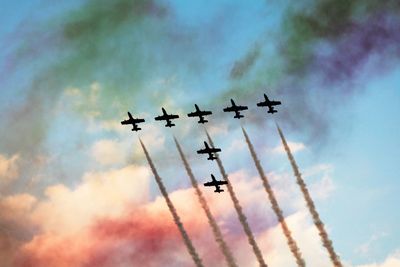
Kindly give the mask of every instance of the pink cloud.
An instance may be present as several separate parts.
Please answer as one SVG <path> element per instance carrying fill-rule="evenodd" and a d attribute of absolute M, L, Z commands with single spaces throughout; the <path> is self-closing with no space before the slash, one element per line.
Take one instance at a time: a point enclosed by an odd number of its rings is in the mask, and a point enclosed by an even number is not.
<path fill-rule="evenodd" d="M 18 267 L 38 266 L 43 267 L 71 267 L 162 266 L 194 266 L 162 197 L 156 197 L 153 201 L 148 200 L 149 173 L 146 168 L 131 166 L 117 170 L 101 173 L 88 173 L 84 175 L 81 184 L 72 189 L 62 185 L 47 187 L 45 200 L 35 200 L 25 197 L 29 205 L 23 205 L 25 212 L 24 218 L 33 220 L 38 229 L 31 239 L 13 247 L 13 266 Z M 276 221 L 258 177 L 249 177 L 245 170 L 231 174 L 231 180 L 268 264 L 284 267 L 294 266 L 294 262 L 280 228 Z M 221 266 L 226 264 L 218 248 L 206 219 L 193 191 L 190 187 L 170 192 L 170 196 L 187 231 L 206 266 Z M 204 188 L 203 191 L 239 266 L 257 266 L 256 260 L 239 224 L 229 196 L 225 194 L 216 194 Z M 330 261 L 322 248 L 317 232 L 309 220 L 308 212 L 300 210 L 288 216 L 288 223 L 304 254 L 307 262 L 311 266 L 323 266 Z M 287 202 L 284 211 L 288 210 Z M 287 191 L 292 189 L 285 186 Z"/>

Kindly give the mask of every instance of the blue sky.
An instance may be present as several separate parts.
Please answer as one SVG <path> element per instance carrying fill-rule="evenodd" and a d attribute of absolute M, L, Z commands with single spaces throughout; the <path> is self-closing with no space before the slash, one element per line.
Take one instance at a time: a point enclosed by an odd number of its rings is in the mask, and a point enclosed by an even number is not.
<path fill-rule="evenodd" d="M 102 195 L 101 186 L 91 184 L 90 175 L 122 171 L 131 166 L 139 167 L 132 173 L 142 176 L 140 167 L 147 166 L 135 134 L 119 125 L 127 110 L 146 118 L 144 130 L 138 134 L 148 146 L 171 194 L 185 195 L 190 188 L 172 140 L 173 134 L 181 141 L 198 179 L 202 181 L 212 173 L 219 173 L 216 167 L 194 154 L 205 139 L 202 128 L 187 118 L 179 119 L 176 128 L 166 129 L 151 119 L 160 112 L 160 105 L 183 116 L 195 103 L 214 111 L 213 120 L 206 126 L 224 152 L 221 156 L 227 169 L 240 186 L 244 180 L 249 183 L 238 189 L 252 218 L 262 218 L 273 224 L 273 213 L 261 211 L 270 207 L 266 200 L 261 205 L 243 193 L 257 185 L 257 174 L 251 161 L 240 130 L 241 124 L 247 129 L 266 171 L 274 178 L 272 183 L 282 203 L 285 215 L 297 224 L 313 229 L 310 221 L 296 221 L 304 212 L 287 157 L 279 151 L 280 141 L 274 122 L 281 125 L 293 149 L 298 146 L 295 156 L 303 173 L 315 173 L 305 177 L 316 196 L 315 202 L 336 249 L 347 266 L 373 266 L 392 267 L 384 262 L 398 259 L 400 234 L 398 230 L 399 214 L 396 210 L 399 202 L 400 142 L 400 65 L 398 59 L 390 54 L 396 45 L 391 43 L 361 55 L 364 60 L 354 62 L 355 74 L 336 78 L 341 69 L 335 58 L 311 58 L 319 53 L 318 47 L 324 44 L 334 51 L 342 49 L 341 45 L 358 33 L 344 27 L 342 36 L 305 38 L 310 62 L 303 62 L 302 70 L 288 71 L 293 63 L 284 51 L 288 46 L 286 38 L 298 30 L 295 26 L 287 30 L 294 11 L 304 14 L 319 14 L 312 8 L 291 7 L 290 2 L 275 3 L 236 1 L 154 1 L 154 7 L 166 7 L 166 15 L 153 15 L 154 9 L 146 9 L 134 19 L 117 20 L 112 10 L 105 13 L 80 1 L 58 4 L 37 0 L 5 2 L 0 12 L 0 94 L 2 128 L 0 136 L 4 141 L 0 148 L 0 172 L 0 202 L 5 205 L 14 197 L 30 202 L 22 212 L 9 215 L 0 214 L 0 223 L 6 225 L 15 220 L 18 227 L 9 232 L 17 233 L 10 245 L 8 262 L 27 256 L 53 263 L 51 258 L 39 259 L 35 257 L 36 240 L 53 234 L 51 225 L 42 221 L 46 210 L 51 219 L 58 217 L 57 208 L 70 224 L 64 225 L 65 233 L 71 234 L 76 224 L 66 214 L 73 213 L 62 200 L 65 195 L 73 203 L 82 201 L 79 188 Z M 138 208 L 160 206 L 158 189 L 148 173 L 149 182 L 133 197 L 148 198 Z M 235 121 L 221 110 L 228 105 L 230 97 L 250 107 L 243 122 Z M 255 106 L 256 101 L 260 101 L 263 93 L 283 102 L 274 118 Z M 125 214 L 112 214 L 95 198 L 86 211 L 94 216 L 87 220 L 95 224 L 99 217 L 124 218 Z M 229 210 L 226 214 L 216 211 L 221 222 L 234 237 L 239 229 L 233 212 Z M 84 34 L 71 37 L 65 34 L 68 25 L 75 25 L 76 21 L 88 22 L 89 30 L 81 26 Z M 249 219 L 263 241 L 268 232 L 274 237 L 271 225 L 260 225 L 260 221 Z M 134 200 L 116 197 L 107 191 L 105 197 L 124 206 Z M 373 12 L 356 23 L 368 30 Z M 243 76 L 232 77 L 232 68 L 243 65 Z M 53 187 L 61 185 L 68 191 L 52 193 Z M 331 81 L 326 66 L 337 68 Z M 86 45 L 93 45 L 94 56 L 85 49 Z M 341 54 L 350 57 L 353 50 L 349 48 Z M 50 42 L 40 42 L 45 36 L 53 36 Z M 96 20 L 102 21 L 104 27 L 95 28 Z M 244 252 L 239 261 L 246 262 L 248 256 Z M 79 265 L 81 255 L 72 256 Z M 398 32 L 389 32 L 395 41 Z M 303 249 L 313 251 L 312 243 Z M 84 231 L 87 224 L 75 231 Z M 237 248 L 246 246 L 237 241 Z M 338 62 L 348 62 L 338 56 Z M 320 263 L 310 260 L 312 266 Z M 26 55 L 17 52 L 28 51 Z"/>

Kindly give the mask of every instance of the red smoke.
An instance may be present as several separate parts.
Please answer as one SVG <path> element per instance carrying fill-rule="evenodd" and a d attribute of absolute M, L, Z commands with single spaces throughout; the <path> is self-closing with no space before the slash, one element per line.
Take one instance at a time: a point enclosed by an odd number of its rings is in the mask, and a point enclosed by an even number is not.
<path fill-rule="evenodd" d="M 117 266 L 171 266 L 175 265 L 184 266 L 192 266 L 192 262 L 184 247 L 176 226 L 168 212 L 151 213 L 143 210 L 135 212 L 124 218 L 112 219 L 100 219 L 88 229 L 64 237 L 54 234 L 47 234 L 35 237 L 31 242 L 22 248 L 16 260 L 16 266 L 25 267 L 38 266 L 43 267 L 86 266 L 106 267 Z M 202 224 L 202 230 L 194 224 L 196 229 L 190 228 L 191 232 L 194 232 L 196 237 L 202 235 L 207 226 Z M 213 259 L 219 261 L 223 259 Z"/>

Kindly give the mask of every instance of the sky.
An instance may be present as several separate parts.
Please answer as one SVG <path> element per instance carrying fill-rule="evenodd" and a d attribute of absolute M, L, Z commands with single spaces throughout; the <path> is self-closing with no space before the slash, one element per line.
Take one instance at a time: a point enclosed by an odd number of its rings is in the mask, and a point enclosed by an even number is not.
<path fill-rule="evenodd" d="M 205 183 L 213 173 L 217 179 L 222 179 L 216 164 L 195 153 L 207 139 L 203 126 L 185 115 L 193 110 L 195 102 L 200 108 L 214 111 L 205 127 L 221 150 L 220 157 L 265 260 L 269 266 L 296 266 L 243 138 L 241 127 L 246 129 L 267 175 L 287 223 L 308 266 L 332 266 L 307 209 L 275 126 L 279 124 L 289 144 L 334 247 L 345 267 L 392 267 L 400 265 L 399 203 L 400 141 L 400 6 L 397 1 L 347 0 L 289 1 L 245 1 L 115 0 L 76 0 L 56 4 L 47 0 L 17 1 L 2 3 L 0 14 L 0 213 L 0 266 L 195 266 L 183 242 L 147 162 L 138 138 L 146 145 L 181 220 L 205 266 L 227 266 L 180 159 L 172 137 L 179 141 L 199 183 Z M 216 194 L 209 188 L 201 186 L 202 191 L 238 266 L 258 266 L 227 192 Z M 182 116 L 170 130 L 154 120 L 162 108 Z M 238 104 L 250 106 L 243 119 L 237 120 L 223 111 L 232 97 Z M 119 123 L 127 117 L 127 111 L 146 120 L 138 134 Z M 262 100 L 264 92 L 272 99 L 283 101 L 273 116 L 255 105 Z"/>

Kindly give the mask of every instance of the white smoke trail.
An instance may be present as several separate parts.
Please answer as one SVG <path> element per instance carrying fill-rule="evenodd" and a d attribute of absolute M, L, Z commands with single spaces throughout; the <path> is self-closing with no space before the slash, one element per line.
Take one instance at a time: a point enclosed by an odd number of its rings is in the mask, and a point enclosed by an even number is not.
<path fill-rule="evenodd" d="M 139 139 L 147 160 L 149 164 L 157 183 L 160 190 L 173 217 L 173 219 L 179 230 L 183 239 L 184 243 L 187 247 L 188 251 L 197 267 L 204 267 L 202 261 L 198 255 L 186 231 L 174 206 L 169 197 L 166 189 L 161 178 L 158 173 L 146 148 L 142 141 Z"/>
<path fill-rule="evenodd" d="M 227 187 L 228 191 L 233 203 L 238 216 L 238 218 L 241 224 L 255 255 L 258 261 L 260 266 L 267 267 L 267 265 L 264 260 L 261 252 L 258 245 L 255 240 L 254 236 L 248 223 L 246 217 L 238 200 L 231 184 L 224 168 L 220 159 L 217 154 L 217 163 L 221 174 L 224 180 L 228 182 Z M 209 134 L 206 129 L 206 133 L 209 142 L 212 147 L 214 147 L 214 144 Z"/>
<path fill-rule="evenodd" d="M 278 203 L 274 193 L 266 175 L 262 167 L 252 144 L 243 126 L 242 129 L 244 136 L 252 157 L 261 179 L 264 187 L 268 195 L 268 197 L 271 203 L 272 208 L 274 212 L 277 217 L 287 241 L 287 242 L 292 253 L 295 258 L 297 265 L 301 267 L 305 267 L 305 262 L 297 245 L 287 225 L 281 209 Z"/>
<path fill-rule="evenodd" d="M 335 267 L 343 267 L 339 257 L 334 250 L 332 242 L 329 238 L 324 226 L 315 207 L 315 205 L 310 195 L 304 180 L 303 179 L 300 172 L 295 160 L 292 154 L 284 136 L 279 126 L 277 125 L 278 132 L 279 134 L 290 162 L 293 170 L 296 177 L 297 183 L 299 186 L 306 202 L 306 204 L 312 216 L 313 221 L 315 225 L 319 232 L 322 242 L 323 246 L 327 249 L 329 256 L 332 262 Z"/>
<path fill-rule="evenodd" d="M 233 256 L 223 237 L 220 229 L 214 217 L 211 212 L 206 200 L 201 191 L 198 185 L 198 183 L 195 177 L 179 143 L 174 136 L 174 140 L 187 173 L 190 179 L 192 185 L 195 190 L 196 194 L 201 205 L 207 217 L 208 221 L 210 225 L 216 241 L 218 244 L 227 262 L 228 266 L 233 267 L 238 267 Z"/>

